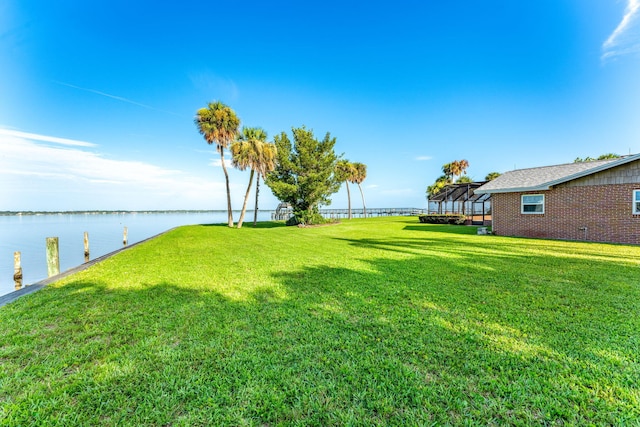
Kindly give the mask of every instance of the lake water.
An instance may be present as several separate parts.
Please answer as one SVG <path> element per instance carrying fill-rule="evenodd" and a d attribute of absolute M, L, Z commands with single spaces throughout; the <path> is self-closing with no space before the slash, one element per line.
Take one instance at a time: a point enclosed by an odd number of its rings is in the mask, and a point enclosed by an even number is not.
<path fill-rule="evenodd" d="M 124 226 L 128 231 L 128 243 L 132 244 L 161 233 L 176 226 L 198 224 L 227 223 L 227 211 L 209 211 L 205 212 L 131 213 L 105 213 L 101 214 L 89 213 L 22 215 L 0 216 L 0 296 L 14 290 L 13 273 L 14 252 L 21 251 L 21 261 L 23 272 L 23 285 L 32 284 L 47 277 L 46 254 L 46 237 L 59 237 L 60 272 L 62 272 L 84 263 L 84 232 L 88 232 L 91 260 L 123 247 Z M 258 221 L 266 221 L 271 219 L 271 211 L 259 211 Z M 253 211 L 247 211 L 244 226 L 250 226 L 253 220 Z M 239 218 L 239 212 L 234 212 L 234 221 Z"/>

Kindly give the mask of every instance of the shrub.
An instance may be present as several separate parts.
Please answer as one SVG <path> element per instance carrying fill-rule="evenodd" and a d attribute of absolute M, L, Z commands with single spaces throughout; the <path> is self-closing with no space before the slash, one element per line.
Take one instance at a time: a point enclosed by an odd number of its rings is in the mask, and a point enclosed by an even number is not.
<path fill-rule="evenodd" d="M 424 214 L 419 216 L 420 223 L 441 224 L 446 224 L 461 225 L 465 224 L 466 219 L 465 215 L 459 214 Z"/>
<path fill-rule="evenodd" d="M 288 220 L 287 218 L 286 225 L 289 226 L 297 226 L 299 223 L 298 219 L 294 216 L 291 216 Z"/>
<path fill-rule="evenodd" d="M 317 212 L 300 211 L 302 212 L 294 212 L 294 216 L 290 217 L 286 222 L 286 226 L 309 225 L 318 225 L 325 224 L 331 221 L 325 218 Z"/>

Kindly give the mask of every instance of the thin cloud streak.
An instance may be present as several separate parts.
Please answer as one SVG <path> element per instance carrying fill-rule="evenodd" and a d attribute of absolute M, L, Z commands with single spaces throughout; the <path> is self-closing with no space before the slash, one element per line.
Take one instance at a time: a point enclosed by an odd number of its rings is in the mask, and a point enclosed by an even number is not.
<path fill-rule="evenodd" d="M 160 109 L 141 103 L 123 97 L 110 94 L 93 89 L 80 87 L 72 84 L 67 83 L 53 80 L 53 83 L 64 86 L 92 93 L 113 99 L 148 109 L 173 115 L 179 117 L 183 117 L 182 115 L 169 111 Z"/>
<path fill-rule="evenodd" d="M 13 130 L 0 128 L 0 135 L 4 135 L 12 137 L 21 138 L 37 141 L 50 142 L 69 146 L 88 147 L 94 147 L 98 145 L 88 142 L 69 139 L 24 132 Z"/>
<path fill-rule="evenodd" d="M 66 205 L 73 204 L 78 208 L 86 209 L 121 204 L 146 208 L 150 206 L 174 208 L 196 207 L 201 208 L 209 205 L 203 200 L 222 200 L 225 193 L 223 184 L 177 170 L 166 169 L 152 164 L 137 161 L 108 159 L 83 147 L 61 147 L 41 143 L 55 138 L 51 137 L 35 139 L 26 137 L 22 134 L 34 136 L 28 133 L 2 132 L 0 136 L 0 181 L 13 183 L 0 188 L 0 199 L 14 202 L 15 206 L 6 206 L 7 209 L 24 209 L 23 204 L 33 203 L 36 189 L 45 187 L 64 188 L 66 192 L 81 194 L 72 201 L 67 200 L 65 206 L 54 206 L 52 201 L 48 205 L 48 209 L 66 209 Z"/>
<path fill-rule="evenodd" d="M 637 24 L 637 19 L 640 12 L 640 0 L 629 0 L 622 20 L 613 32 L 602 45 L 603 53 L 602 58 L 603 60 L 617 56 L 628 54 L 640 51 L 640 40 L 636 37 L 624 37 L 631 31 L 633 31 L 634 24 Z"/>

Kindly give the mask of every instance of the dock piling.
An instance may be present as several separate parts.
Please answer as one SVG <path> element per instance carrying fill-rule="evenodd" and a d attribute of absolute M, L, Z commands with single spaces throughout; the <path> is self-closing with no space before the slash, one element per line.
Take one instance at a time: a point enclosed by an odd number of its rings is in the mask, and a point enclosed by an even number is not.
<path fill-rule="evenodd" d="M 88 232 L 84 232 L 84 258 L 85 264 L 87 261 L 88 263 L 90 259 L 89 242 L 89 237 Z"/>
<path fill-rule="evenodd" d="M 18 290 L 22 288 L 23 281 L 23 277 L 21 263 L 21 252 L 17 251 L 14 254 L 14 276 L 13 276 L 15 284 L 15 290 Z"/>
<path fill-rule="evenodd" d="M 58 237 L 47 237 L 46 240 L 46 249 L 47 263 L 48 277 L 51 277 L 60 273 L 59 250 L 59 241 Z"/>

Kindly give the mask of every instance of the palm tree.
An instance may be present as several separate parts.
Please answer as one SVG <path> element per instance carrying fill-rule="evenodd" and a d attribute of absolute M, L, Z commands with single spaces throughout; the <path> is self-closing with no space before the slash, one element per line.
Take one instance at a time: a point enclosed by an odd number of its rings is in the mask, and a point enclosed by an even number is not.
<path fill-rule="evenodd" d="M 457 176 L 461 176 L 466 173 L 466 169 L 470 166 L 467 160 L 463 159 L 458 161 L 458 160 L 454 161 L 449 164 L 452 177 L 453 179 Z M 443 165 L 443 171 L 445 166 L 447 166 L 446 164 L 444 167 Z"/>
<path fill-rule="evenodd" d="M 434 196 L 440 192 L 444 187 L 452 183 L 451 178 L 446 175 L 442 175 L 431 185 L 427 187 L 427 192 L 428 198 Z"/>
<path fill-rule="evenodd" d="M 357 183 L 361 194 L 363 206 L 363 217 L 366 218 L 366 206 L 365 199 L 361 185 L 362 182 L 366 179 L 367 173 L 367 166 L 362 163 L 355 162 L 351 164 L 355 170 L 355 173 L 350 181 L 353 183 Z"/>
<path fill-rule="evenodd" d="M 485 178 L 485 181 L 490 181 L 496 178 L 501 175 L 499 172 L 491 172 L 487 174 Z"/>
<path fill-rule="evenodd" d="M 216 148 L 221 157 L 221 162 L 225 177 L 227 197 L 228 223 L 229 227 L 233 227 L 233 217 L 231 203 L 229 180 L 224 158 L 224 151 L 236 138 L 240 121 L 235 112 L 230 107 L 219 101 L 209 103 L 207 107 L 199 109 L 196 114 L 195 123 L 199 131 L 204 137 L 208 144 L 216 144 Z"/>
<path fill-rule="evenodd" d="M 247 204 L 255 172 L 261 173 L 261 160 L 263 157 L 263 150 L 266 143 L 267 134 L 262 128 L 255 128 L 243 127 L 242 131 L 237 141 L 232 144 L 230 148 L 233 166 L 242 171 L 249 167 L 250 171 L 249 183 L 245 195 L 243 206 L 237 227 L 241 228 L 243 223 Z"/>
<path fill-rule="evenodd" d="M 448 180 L 452 180 L 454 176 L 455 175 L 453 171 L 454 167 L 453 163 L 447 163 L 442 166 L 442 168 L 443 176 Z"/>
<path fill-rule="evenodd" d="M 260 168 L 259 172 L 257 176 L 256 185 L 256 193 L 254 213 L 254 219 L 253 226 L 255 227 L 257 222 L 258 208 L 259 185 L 261 176 L 264 180 L 267 174 L 275 170 L 277 162 L 277 149 L 275 144 L 271 143 L 265 143 L 263 147 L 262 154 L 262 158 L 260 161 Z"/>
<path fill-rule="evenodd" d="M 340 159 L 336 165 L 336 174 L 339 181 L 344 182 L 347 190 L 348 200 L 348 219 L 352 219 L 351 203 L 350 196 L 350 191 L 348 183 L 353 181 L 356 171 L 352 163 L 345 159 Z"/>

